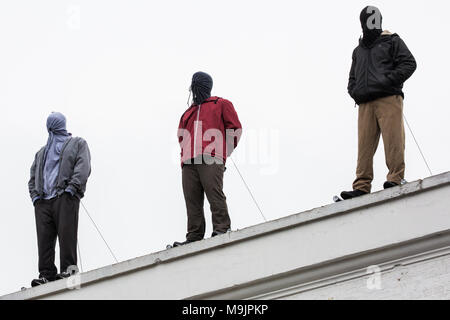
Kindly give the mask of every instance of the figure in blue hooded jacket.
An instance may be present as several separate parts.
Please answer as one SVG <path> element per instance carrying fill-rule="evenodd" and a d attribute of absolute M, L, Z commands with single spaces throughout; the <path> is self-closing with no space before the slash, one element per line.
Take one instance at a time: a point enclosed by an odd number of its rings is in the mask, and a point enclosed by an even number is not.
<path fill-rule="evenodd" d="M 55 112 L 50 114 L 47 120 L 47 128 L 49 135 L 47 144 L 38 151 L 30 171 L 29 190 L 31 199 L 34 205 L 37 232 L 39 263 L 39 279 L 34 279 L 30 285 L 35 286 L 59 279 L 66 278 L 71 275 L 72 267 L 77 265 L 77 238 L 79 203 L 85 192 L 87 181 L 91 171 L 90 160 L 90 152 L 86 141 L 78 137 L 73 137 L 66 129 L 66 118 L 61 113 Z M 60 252 L 60 272 L 58 275 L 57 269 L 54 263 L 56 241 L 58 237 Z"/>

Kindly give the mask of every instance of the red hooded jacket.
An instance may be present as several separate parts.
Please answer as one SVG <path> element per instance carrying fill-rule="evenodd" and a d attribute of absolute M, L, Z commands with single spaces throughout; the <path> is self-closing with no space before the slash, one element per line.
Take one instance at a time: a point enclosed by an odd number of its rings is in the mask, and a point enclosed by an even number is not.
<path fill-rule="evenodd" d="M 194 104 L 184 112 L 180 120 L 178 132 L 179 141 L 181 148 L 181 165 L 190 160 L 200 155 L 207 155 L 222 158 L 225 164 L 227 158 L 237 146 L 242 132 L 242 127 L 237 114 L 231 102 L 225 99 L 217 97 L 211 97 L 199 105 Z"/>

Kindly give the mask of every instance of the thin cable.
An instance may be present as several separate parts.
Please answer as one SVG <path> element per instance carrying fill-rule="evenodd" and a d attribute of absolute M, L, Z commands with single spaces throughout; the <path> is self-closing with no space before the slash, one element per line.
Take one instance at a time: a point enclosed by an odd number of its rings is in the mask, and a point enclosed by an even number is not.
<path fill-rule="evenodd" d="M 265 222 L 267 222 L 267 220 L 262 211 L 259 205 L 245 180 L 241 173 L 232 157 L 230 156 L 229 158 L 231 159 L 234 165 L 243 182 L 247 189 L 255 204 L 259 211 Z"/>
<path fill-rule="evenodd" d="M 79 242 L 77 242 L 78 255 L 79 259 L 81 274 L 83 271 L 83 267 L 81 255 L 81 251 L 80 249 Z"/>
<path fill-rule="evenodd" d="M 85 211 L 92 222 L 97 231 L 103 240 L 110 252 L 116 262 L 117 264 L 118 262 L 118 261 L 112 250 L 105 239 L 94 221 L 90 215 L 83 202 L 81 201 L 80 201 Z"/>
<path fill-rule="evenodd" d="M 416 139 L 414 134 L 403 112 L 403 116 L 406 123 L 418 148 L 421 155 L 428 169 L 431 176 L 433 175 L 432 170 L 431 170 L 425 157 L 423 152 L 422 151 L 418 142 Z"/>

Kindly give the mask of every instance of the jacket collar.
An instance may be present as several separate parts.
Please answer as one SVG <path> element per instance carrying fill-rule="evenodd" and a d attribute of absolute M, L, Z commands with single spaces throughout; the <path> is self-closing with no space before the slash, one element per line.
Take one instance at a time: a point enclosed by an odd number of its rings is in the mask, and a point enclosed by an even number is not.
<path fill-rule="evenodd" d="M 202 103 L 202 105 L 208 103 L 212 102 L 217 103 L 217 102 L 220 98 L 216 96 L 213 96 L 209 98 Z M 197 106 L 197 104 L 193 104 L 192 106 Z"/>

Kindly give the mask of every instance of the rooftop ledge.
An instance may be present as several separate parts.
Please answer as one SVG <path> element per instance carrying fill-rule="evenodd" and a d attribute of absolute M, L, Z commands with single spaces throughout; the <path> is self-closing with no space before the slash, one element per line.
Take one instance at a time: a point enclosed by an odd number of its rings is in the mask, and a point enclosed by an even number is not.
<path fill-rule="evenodd" d="M 83 273 L 78 277 L 80 286 L 75 289 L 68 289 L 68 281 L 62 280 L 0 297 L 0 299 L 206 299 L 222 299 L 281 298 L 294 287 L 297 293 L 335 281 L 333 277 L 345 277 L 364 273 L 368 266 L 374 264 L 387 269 L 399 263 L 409 263 L 423 257 L 448 255 L 450 246 L 450 172 L 438 175 L 350 200 L 331 204 L 183 246 L 154 253 Z"/>

